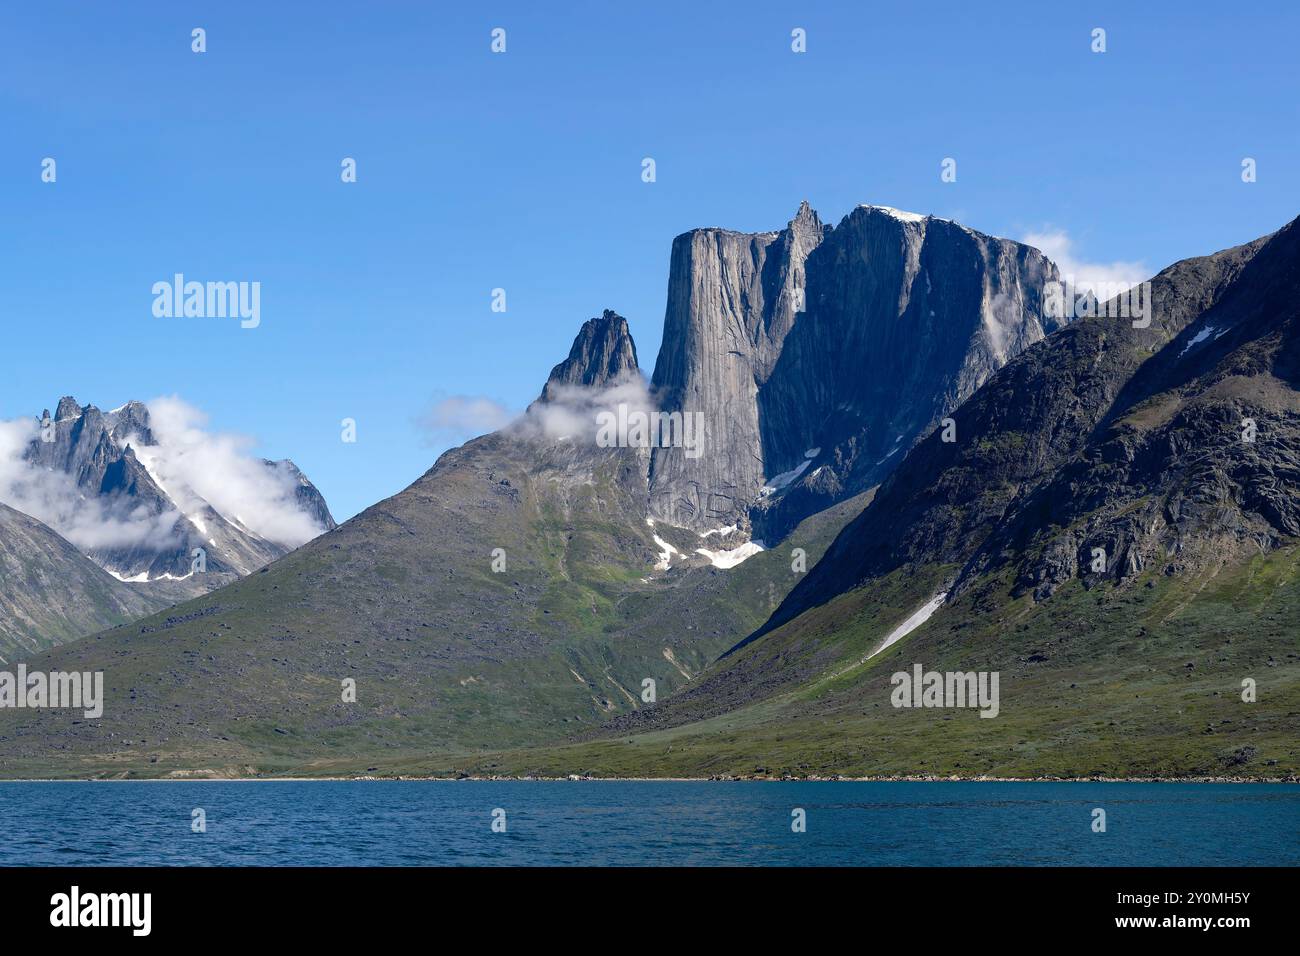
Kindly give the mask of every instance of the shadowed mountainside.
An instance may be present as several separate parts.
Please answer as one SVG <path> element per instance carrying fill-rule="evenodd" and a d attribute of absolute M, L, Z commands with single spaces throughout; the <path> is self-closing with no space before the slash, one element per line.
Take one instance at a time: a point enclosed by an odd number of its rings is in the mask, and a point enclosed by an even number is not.
<path fill-rule="evenodd" d="M 146 615 L 158 609 L 163 602 L 113 578 L 45 525 L 0 503 L 0 663 L 11 664 L 51 646 Z"/>

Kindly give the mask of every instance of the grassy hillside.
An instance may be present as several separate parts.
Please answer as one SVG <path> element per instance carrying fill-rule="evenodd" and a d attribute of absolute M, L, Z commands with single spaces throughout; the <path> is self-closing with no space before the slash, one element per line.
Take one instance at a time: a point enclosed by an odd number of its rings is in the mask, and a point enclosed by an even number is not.
<path fill-rule="evenodd" d="M 229 759 L 202 750 L 149 748 L 105 760 L 88 754 L 6 761 L 6 775 L 161 775 L 194 769 L 229 774 L 339 775 L 750 776 L 1220 776 L 1279 779 L 1300 775 L 1300 650 L 1294 622 L 1300 619 L 1300 543 L 1196 579 L 1147 574 L 1129 585 L 1067 585 L 1048 602 L 1009 598 L 1010 579 L 987 578 L 886 651 L 860 663 L 896 625 L 931 595 L 933 582 L 901 577 L 850 593 L 713 666 L 700 680 L 738 705 L 720 712 L 707 695 L 688 692 L 657 704 L 658 718 L 631 726 L 626 719 L 571 742 L 518 748 L 375 747 L 400 719 L 425 721 L 416 715 L 358 725 L 351 754 L 346 741 L 308 754 L 277 753 L 273 737 L 232 739 Z M 973 709 L 894 709 L 889 676 L 916 663 L 935 670 L 997 670 L 1000 675 L 1000 714 L 985 720 Z M 791 667 L 789 682 L 764 682 L 765 661 L 775 656 Z M 1242 679 L 1257 683 L 1257 702 L 1242 702 Z"/>
<path fill-rule="evenodd" d="M 118 581 L 79 552 L 71 543 L 37 520 L 0 504 L 0 664 L 11 665 L 30 658 L 43 650 L 148 614 L 168 603 L 163 599 Z"/>
<path fill-rule="evenodd" d="M 1296 573 L 1300 535 L 1300 220 L 1262 241 L 1171 266 L 1152 280 L 1154 317 L 1147 327 L 1106 314 L 1080 320 L 1016 357 L 955 413 L 955 442 L 933 434 L 914 446 L 878 491 L 807 520 L 779 547 L 726 572 L 700 563 L 659 571 L 663 542 L 690 556 L 704 535 L 646 523 L 647 450 L 603 449 L 508 428 L 448 453 L 415 485 L 247 579 L 166 613 L 41 655 L 34 666 L 105 671 L 105 717 L 81 722 L 62 712 L 0 711 L 0 775 L 339 773 L 713 775 L 1289 776 L 1300 770 L 1300 576 Z M 890 677 L 917 664 L 927 671 L 997 672 L 1001 713 L 987 720 L 973 709 L 895 709 Z M 950 599 L 928 622 L 883 651 L 885 636 L 942 592 Z M 807 550 L 807 574 L 792 571 L 793 548 Z M 647 678 L 658 687 L 653 707 L 640 697 Z M 1258 700 L 1242 700 L 1243 681 L 1253 682 Z"/>
<path fill-rule="evenodd" d="M 176 771 L 301 772 L 321 761 L 342 761 L 364 771 L 380 762 L 425 753 L 519 746 L 555 741 L 641 707 L 642 679 L 652 677 L 662 700 L 761 623 L 795 584 L 789 549 L 804 547 L 810 567 L 869 497 L 860 496 L 806 521 L 779 551 L 765 552 L 730 570 L 699 566 L 654 572 L 657 551 L 636 495 L 635 470 L 619 450 L 584 461 L 582 452 L 555 446 L 544 452 L 495 435 L 452 453 L 413 487 L 247 579 L 154 616 L 40 656 L 32 667 L 105 671 L 106 713 L 96 722 L 65 712 L 0 711 L 0 775 L 164 774 Z M 356 681 L 356 703 L 342 700 L 343 679 Z M 492 571 L 492 551 L 505 550 L 506 572 Z"/>
<path fill-rule="evenodd" d="M 414 761 L 385 768 L 389 772 L 710 776 L 782 775 L 1231 776 L 1277 779 L 1300 774 L 1300 546 L 1294 544 L 1247 564 L 1187 579 L 1148 573 L 1131 586 L 1068 584 L 1049 602 L 1007 598 L 1008 580 L 987 580 L 879 656 L 854 666 L 911 608 L 924 602 L 930 588 L 897 581 L 847 594 L 798 627 L 787 626 L 747 651 L 751 657 L 779 655 L 799 668 L 804 678 L 729 712 L 704 717 L 691 700 L 659 729 L 599 738 L 547 750 L 504 752 L 486 758 Z M 929 670 L 999 670 L 1001 710 L 996 719 L 979 718 L 977 710 L 893 708 L 889 675 L 920 662 Z M 763 672 L 759 661 L 737 661 L 718 670 Z M 1242 702 L 1243 678 L 1257 681 L 1257 702 Z M 900 607 L 901 596 L 910 592 L 913 603 Z"/>

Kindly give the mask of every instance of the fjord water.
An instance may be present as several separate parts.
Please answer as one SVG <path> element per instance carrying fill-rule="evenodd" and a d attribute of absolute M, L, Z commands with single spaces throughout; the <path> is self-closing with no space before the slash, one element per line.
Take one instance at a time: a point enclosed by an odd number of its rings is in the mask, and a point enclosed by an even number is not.
<path fill-rule="evenodd" d="M 0 865 L 1095 865 L 1294 865 L 1300 862 L 1300 784 L 895 782 L 381 781 L 141 782 L 0 782 L 0 817 L 6 834 Z M 791 832 L 793 809 L 806 810 L 806 833 Z M 1106 833 L 1092 832 L 1094 808 L 1106 810 Z M 505 809 L 506 833 L 492 832 L 493 810 Z M 192 832 L 194 809 L 204 810 L 207 832 Z"/>

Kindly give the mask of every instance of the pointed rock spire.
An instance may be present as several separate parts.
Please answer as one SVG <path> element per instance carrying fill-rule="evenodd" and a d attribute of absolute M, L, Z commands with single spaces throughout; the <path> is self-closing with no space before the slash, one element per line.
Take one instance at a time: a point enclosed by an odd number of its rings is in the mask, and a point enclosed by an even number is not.
<path fill-rule="evenodd" d="M 539 399 L 544 402 L 554 401 L 565 387 L 605 388 L 633 379 L 640 374 L 635 347 L 626 319 L 607 308 L 600 317 L 590 319 L 583 325 L 574 342 L 567 359 L 553 368 Z"/>
<path fill-rule="evenodd" d="M 56 420 L 62 421 L 63 420 L 79 418 L 82 413 L 82 408 L 72 396 L 64 396 L 60 400 L 57 406 L 56 415 Z"/>
<path fill-rule="evenodd" d="M 789 226 L 792 230 L 797 230 L 801 232 L 812 231 L 819 235 L 822 231 L 823 226 L 816 211 L 811 208 L 809 202 L 805 199 L 801 203 L 795 217 L 790 221 Z"/>

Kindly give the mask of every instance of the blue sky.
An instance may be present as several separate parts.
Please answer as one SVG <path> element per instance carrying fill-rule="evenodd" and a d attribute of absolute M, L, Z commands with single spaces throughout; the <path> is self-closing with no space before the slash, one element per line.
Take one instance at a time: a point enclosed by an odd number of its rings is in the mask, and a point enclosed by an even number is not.
<path fill-rule="evenodd" d="M 1006 4 L 993 16 L 975 4 L 767 3 L 103 3 L 6 4 L 0 14 L 0 258 L 7 348 L 0 383 L 0 419 L 37 413 L 67 392 L 103 407 L 174 394 L 209 414 L 211 429 L 255 436 L 260 454 L 298 461 L 342 519 L 410 484 L 456 436 L 428 429 L 427 412 L 449 396 L 483 396 L 514 409 L 530 402 L 584 319 L 612 307 L 629 318 L 647 374 L 659 348 L 671 238 L 694 226 L 779 229 L 806 197 L 829 223 L 864 201 L 954 218 L 982 231 L 1013 237 L 1064 231 L 1081 261 L 1145 264 L 1150 270 L 1267 234 L 1300 213 L 1300 80 L 1294 50 L 1300 19 L 1294 4 Z M 193 279 L 260 281 L 262 325 L 245 331 L 233 320 L 154 318 L 150 286 L 179 272 Z M 357 159 L 358 183 L 340 182 L 342 158 Z M 958 160 L 957 183 L 939 181 L 942 158 Z M 1257 159 L 1258 182 L 1241 183 L 1242 157 Z M 357 444 L 339 440 L 343 417 L 357 419 Z M 57 159 L 57 183 L 40 182 L 42 158 Z M 191 53 L 192 28 L 207 29 L 207 53 Z M 492 28 L 506 29 L 507 53 L 489 51 Z M 1107 30 L 1107 53 L 1090 52 L 1092 28 Z M 807 30 L 807 54 L 790 51 L 794 27 Z M 495 287 L 507 289 L 507 313 L 489 310 Z M 640 181 L 644 156 L 656 159 L 657 182 Z"/>

